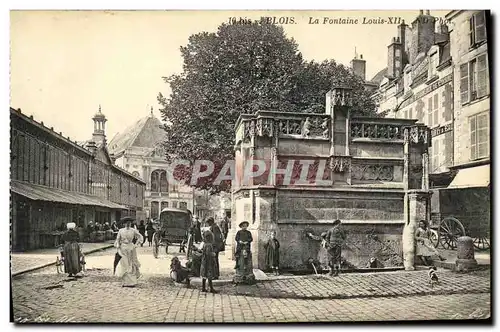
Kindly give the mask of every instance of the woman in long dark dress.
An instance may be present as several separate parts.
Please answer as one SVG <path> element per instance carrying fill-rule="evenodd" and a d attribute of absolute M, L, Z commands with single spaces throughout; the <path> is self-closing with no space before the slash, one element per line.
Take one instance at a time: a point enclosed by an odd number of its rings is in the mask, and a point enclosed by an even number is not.
<path fill-rule="evenodd" d="M 82 265 L 80 259 L 80 254 L 79 237 L 78 233 L 75 229 L 77 225 L 74 223 L 67 223 L 67 230 L 62 237 L 63 248 L 64 258 L 64 269 L 66 274 L 67 272 L 69 277 L 72 277 L 82 271 Z"/>
<path fill-rule="evenodd" d="M 142 248 L 146 238 L 146 228 L 144 222 L 144 220 L 141 220 L 139 225 L 137 229 L 143 238 L 143 240 L 140 244 Z"/>
<path fill-rule="evenodd" d="M 270 271 L 274 271 L 275 275 L 279 275 L 279 249 L 280 245 L 278 240 L 276 238 L 276 232 L 272 230 L 271 235 L 271 236 L 267 243 L 264 244 L 264 248 L 266 249 L 266 261 L 265 259 L 266 266 Z"/>
<path fill-rule="evenodd" d="M 155 229 L 151 220 L 148 220 L 147 224 L 146 225 L 146 231 L 147 235 L 148 245 L 151 246 L 154 232 L 155 232 Z"/>
<path fill-rule="evenodd" d="M 202 252 L 202 258 L 201 263 L 200 274 L 202 278 L 202 292 L 207 292 L 206 287 L 206 282 L 208 279 L 209 291 L 212 293 L 216 293 L 213 287 L 212 281 L 216 274 L 216 253 L 214 249 L 214 234 L 208 230 L 203 233 L 203 242 L 201 250 Z"/>

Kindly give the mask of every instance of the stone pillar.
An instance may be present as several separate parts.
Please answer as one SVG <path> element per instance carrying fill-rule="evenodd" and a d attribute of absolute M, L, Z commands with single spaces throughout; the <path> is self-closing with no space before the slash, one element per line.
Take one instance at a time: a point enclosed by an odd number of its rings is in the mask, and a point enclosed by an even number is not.
<path fill-rule="evenodd" d="M 456 266 L 456 271 L 467 271 L 476 269 L 478 264 L 474 256 L 474 249 L 473 242 L 472 238 L 467 236 L 463 236 L 457 239 L 457 259 L 455 264 Z"/>
<path fill-rule="evenodd" d="M 421 184 L 422 190 L 429 190 L 429 157 L 428 152 L 426 149 L 422 155 L 422 186 Z"/>
<path fill-rule="evenodd" d="M 415 248 L 415 232 L 418 226 L 419 221 L 423 219 L 427 219 L 429 208 L 431 193 L 430 191 L 412 190 L 405 193 L 405 219 L 406 223 L 403 230 L 403 235 L 402 239 L 403 243 L 403 258 L 405 270 L 414 270 Z"/>

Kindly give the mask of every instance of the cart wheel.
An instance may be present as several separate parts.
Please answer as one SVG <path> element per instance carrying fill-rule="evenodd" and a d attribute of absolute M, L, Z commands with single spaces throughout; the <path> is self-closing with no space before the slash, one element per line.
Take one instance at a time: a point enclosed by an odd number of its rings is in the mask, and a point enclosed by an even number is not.
<path fill-rule="evenodd" d="M 158 258 L 159 248 L 158 234 L 155 232 L 153 235 L 153 254 L 155 258 Z"/>
<path fill-rule="evenodd" d="M 461 222 L 457 219 L 452 217 L 447 217 L 440 222 L 439 229 L 439 241 L 444 249 L 456 249 L 457 245 L 457 239 L 462 236 L 466 235 L 465 229 Z"/>
<path fill-rule="evenodd" d="M 479 250 L 486 250 L 490 249 L 490 243 L 488 238 L 486 237 L 481 237 L 477 238 L 474 238 L 473 243 L 475 248 Z"/>
<path fill-rule="evenodd" d="M 430 229 L 431 233 L 431 235 L 430 240 L 434 247 L 437 248 L 439 244 L 439 232 L 433 229 Z"/>
<path fill-rule="evenodd" d="M 192 247 L 194 240 L 194 239 L 192 235 L 193 234 L 189 234 L 188 236 L 186 254 L 186 259 L 188 259 L 189 260 L 192 254 Z"/>

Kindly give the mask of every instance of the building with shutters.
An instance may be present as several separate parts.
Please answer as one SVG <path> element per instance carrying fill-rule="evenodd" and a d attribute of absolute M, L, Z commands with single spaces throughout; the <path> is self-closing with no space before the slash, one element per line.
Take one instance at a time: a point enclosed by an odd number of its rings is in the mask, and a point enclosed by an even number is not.
<path fill-rule="evenodd" d="M 490 88 L 489 79 L 487 30 L 489 11 L 475 11 L 461 10 L 450 12 L 443 18 L 433 17 L 429 11 L 421 11 L 409 27 L 403 23 L 397 27 L 397 35 L 388 46 L 388 65 L 378 73 L 371 81 L 380 85 L 373 95 L 379 106 L 378 112 L 386 117 L 415 119 L 431 128 L 432 144 L 429 153 L 431 188 L 485 188 L 485 197 L 489 197 L 490 173 Z M 433 195 L 433 212 L 438 213 L 439 208 L 438 195 Z M 483 202 L 489 204 L 489 198 Z"/>
<path fill-rule="evenodd" d="M 12 249 L 21 251 L 47 247 L 54 247 L 57 241 L 57 229 L 65 229 L 66 223 L 74 222 L 80 227 L 86 227 L 90 221 L 102 223 L 111 222 L 128 215 L 136 216 L 142 212 L 145 184 L 141 179 L 114 165 L 113 156 L 109 154 L 106 146 L 105 127 L 106 119 L 100 110 L 94 117 L 94 131 L 91 139 L 82 146 L 50 128 L 17 110 L 10 108 L 11 129 L 10 150 L 10 179 L 11 229 Z"/>
<path fill-rule="evenodd" d="M 166 136 L 162 127 L 163 125 L 159 119 L 155 117 L 151 108 L 152 112 L 113 137 L 108 146 L 110 151 L 115 156 L 115 164 L 145 181 L 146 185 L 144 205 L 145 218 L 157 219 L 162 209 L 169 207 L 187 209 L 201 217 L 205 217 L 208 210 L 206 197 L 207 193 L 199 192 L 188 186 L 169 183 L 167 173 L 169 169 L 161 144 Z"/>

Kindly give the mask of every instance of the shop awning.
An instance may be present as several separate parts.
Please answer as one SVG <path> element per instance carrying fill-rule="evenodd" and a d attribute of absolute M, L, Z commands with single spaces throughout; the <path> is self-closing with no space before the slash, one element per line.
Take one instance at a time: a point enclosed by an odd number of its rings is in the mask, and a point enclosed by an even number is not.
<path fill-rule="evenodd" d="M 458 170 L 458 172 L 448 187 L 449 188 L 458 188 L 481 187 L 487 187 L 490 183 L 490 165 L 482 165 L 479 166 L 463 169 Z"/>
<path fill-rule="evenodd" d="M 11 181 L 10 186 L 10 190 L 15 193 L 32 200 L 64 203 L 69 204 L 106 207 L 113 209 L 126 209 L 126 207 L 98 197 L 94 196 L 47 187 L 19 181 Z"/>

